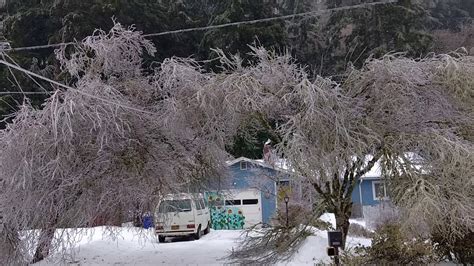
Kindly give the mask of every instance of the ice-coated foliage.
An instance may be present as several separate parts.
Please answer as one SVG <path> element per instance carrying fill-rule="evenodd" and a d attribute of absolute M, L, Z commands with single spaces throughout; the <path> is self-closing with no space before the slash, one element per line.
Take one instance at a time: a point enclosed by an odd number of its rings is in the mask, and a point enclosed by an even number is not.
<path fill-rule="evenodd" d="M 353 72 L 345 84 L 351 97 L 360 99 L 359 104 L 364 109 L 364 118 L 361 122 L 374 130 L 383 143 L 382 171 L 385 177 L 391 184 L 392 198 L 400 205 L 408 209 L 407 224 L 417 224 L 417 220 L 426 223 L 434 230 L 443 230 L 448 238 L 465 233 L 474 226 L 474 186 L 472 177 L 474 173 L 474 147 L 473 143 L 474 129 L 474 61 L 472 57 L 460 55 L 438 55 L 419 60 L 413 60 L 398 56 L 387 56 L 379 60 L 372 60 L 362 70 Z"/>
<path fill-rule="evenodd" d="M 7 258 L 31 257 L 31 250 L 54 251 L 67 246 L 62 237 L 53 238 L 55 228 L 89 226 L 100 217 L 121 220 L 119 216 L 134 208 L 143 209 L 164 193 L 202 188 L 224 176 L 225 148 L 242 126 L 255 116 L 265 123 L 277 125 L 273 132 L 281 139 L 276 150 L 288 160 L 290 172 L 295 180 L 301 180 L 319 193 L 326 209 L 335 212 L 337 228 L 347 228 L 352 204 L 350 196 L 356 180 L 366 172 L 379 160 L 395 201 L 407 211 L 406 225 L 418 223 L 428 230 L 445 233 L 447 241 L 458 239 L 473 228 L 474 202 L 473 183 L 474 67 L 472 57 L 461 55 L 434 55 L 421 60 L 408 59 L 400 55 L 388 55 L 380 59 L 370 59 L 362 69 L 352 69 L 342 84 L 323 77 L 309 78 L 305 68 L 296 64 L 289 54 L 278 55 L 262 48 L 252 47 L 252 62 L 245 62 L 236 56 L 229 56 L 220 50 L 215 50 L 221 61 L 222 71 L 218 73 L 206 72 L 192 59 L 170 58 L 161 63 L 154 73 L 144 73 L 141 68 L 143 54 L 155 52 L 153 46 L 138 33 L 117 24 L 109 33 L 100 31 L 73 46 L 69 56 L 63 51 L 56 52 L 62 67 L 72 78 L 73 88 L 56 91 L 39 110 L 25 103 L 5 130 L 0 132 L 0 174 L 4 237 L 1 244 L 23 254 L 11 255 Z M 254 239 L 248 243 L 258 254 L 245 255 L 245 262 L 251 262 L 254 255 L 259 262 L 273 262 L 280 257 L 292 257 L 287 251 L 275 252 L 275 246 L 295 248 L 306 231 L 278 227 L 262 234 L 273 244 L 265 246 L 265 241 Z M 245 248 L 234 253 L 243 254 L 251 249 Z M 287 239 L 294 242 L 279 243 Z"/>
<path fill-rule="evenodd" d="M 142 54 L 154 52 L 153 46 L 138 33 L 117 24 L 108 34 L 100 31 L 73 46 L 74 51 L 70 57 L 63 56 L 63 51 L 56 52 L 62 66 L 76 81 L 73 88 L 66 90 L 57 90 L 40 109 L 34 109 L 26 101 L 6 129 L 0 132 L 0 169 L 3 227 L 2 236 L 10 236 L 6 244 L 19 246 L 12 248 L 29 261 L 35 248 L 42 254 L 33 254 L 37 260 L 47 256 L 49 251 L 57 251 L 67 246 L 62 236 L 53 236 L 54 230 L 61 227 L 79 228 L 92 225 L 101 220 L 111 224 L 123 222 L 128 214 L 137 210 L 149 210 L 160 196 L 170 192 L 196 190 L 219 173 L 227 156 L 223 153 L 222 134 L 227 132 L 217 129 L 215 121 L 209 121 L 203 114 L 206 105 L 198 103 L 199 81 L 206 78 L 195 68 L 186 69 L 185 65 L 174 61 L 164 63 L 154 76 L 148 76 L 141 72 Z M 0 258 L 19 257 L 2 248 Z M 190 85 L 174 87 L 170 80 Z M 21 243 L 15 242 L 18 231 L 22 234 Z"/>

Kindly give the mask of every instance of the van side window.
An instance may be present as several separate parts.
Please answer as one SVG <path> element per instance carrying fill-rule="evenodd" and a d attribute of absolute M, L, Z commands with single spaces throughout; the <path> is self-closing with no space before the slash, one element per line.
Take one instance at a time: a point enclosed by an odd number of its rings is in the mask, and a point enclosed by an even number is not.
<path fill-rule="evenodd" d="M 183 199 L 181 200 L 166 200 L 161 202 L 159 208 L 158 212 L 160 213 L 179 212 L 186 212 L 191 211 L 191 200 L 189 199 Z"/>
<path fill-rule="evenodd" d="M 197 210 L 202 210 L 203 208 L 200 200 L 195 200 L 195 202 Z"/>
<path fill-rule="evenodd" d="M 203 209 L 207 208 L 206 207 L 206 205 L 204 199 L 200 199 L 201 204 Z"/>

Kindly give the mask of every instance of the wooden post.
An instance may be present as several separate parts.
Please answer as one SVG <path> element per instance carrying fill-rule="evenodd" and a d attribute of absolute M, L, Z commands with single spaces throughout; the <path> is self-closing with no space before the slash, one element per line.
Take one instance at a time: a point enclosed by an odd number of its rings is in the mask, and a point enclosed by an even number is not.
<path fill-rule="evenodd" d="M 339 266 L 340 265 L 339 256 L 339 248 L 337 247 L 335 247 L 335 255 L 334 257 L 335 265 Z"/>

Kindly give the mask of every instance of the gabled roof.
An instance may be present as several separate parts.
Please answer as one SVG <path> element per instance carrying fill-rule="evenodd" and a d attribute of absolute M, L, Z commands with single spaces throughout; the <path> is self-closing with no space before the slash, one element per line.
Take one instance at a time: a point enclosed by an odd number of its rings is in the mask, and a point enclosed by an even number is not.
<path fill-rule="evenodd" d="M 258 165 L 262 167 L 272 169 L 278 171 L 287 172 L 286 163 L 282 162 L 285 160 L 281 159 L 273 166 L 265 162 L 261 159 L 256 159 L 258 160 L 251 159 L 244 157 L 240 157 L 233 160 L 227 161 L 226 162 L 228 166 L 229 166 L 233 165 L 242 161 L 248 162 L 253 164 Z M 281 167 L 278 166 L 280 165 Z"/>
<path fill-rule="evenodd" d="M 380 179 L 382 176 L 382 169 L 380 163 L 381 163 L 380 158 L 369 171 L 360 178 L 363 180 L 367 180 Z M 422 167 L 423 158 L 419 155 L 417 153 L 411 152 L 405 152 L 403 156 L 408 160 L 412 162 L 413 163 L 413 167 L 420 171 L 420 168 L 422 172 L 426 172 L 426 170 L 423 170 Z M 367 162 L 373 158 L 372 156 L 367 156 L 366 161 Z"/>
<path fill-rule="evenodd" d="M 239 158 L 232 160 L 226 162 L 228 166 L 230 166 L 242 161 L 244 161 L 267 168 L 283 172 L 289 172 L 292 170 L 289 165 L 287 159 L 278 158 L 273 166 L 265 162 L 264 160 L 260 159 L 255 160 L 244 157 L 239 157 Z M 379 159 L 370 170 L 361 177 L 362 180 L 374 180 L 382 178 L 382 169 L 380 163 L 381 163 Z M 415 153 L 411 152 L 407 152 L 403 154 L 406 158 L 414 162 L 419 162 L 423 159 Z M 370 154 L 366 158 L 366 163 L 373 158 Z M 419 164 L 414 167 L 420 168 Z"/>
<path fill-rule="evenodd" d="M 382 175 L 382 169 L 380 163 L 380 159 L 376 161 L 374 165 L 368 172 L 363 175 L 362 175 L 361 179 L 364 180 L 376 179 L 380 179 Z M 365 158 L 365 163 L 368 163 L 371 159 L 372 161 L 373 156 L 370 155 Z"/>

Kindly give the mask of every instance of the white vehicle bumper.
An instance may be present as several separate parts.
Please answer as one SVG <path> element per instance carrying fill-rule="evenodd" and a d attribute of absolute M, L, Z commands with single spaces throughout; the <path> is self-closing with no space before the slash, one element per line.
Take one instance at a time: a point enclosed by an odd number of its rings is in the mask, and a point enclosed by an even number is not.
<path fill-rule="evenodd" d="M 175 236 L 184 236 L 191 235 L 195 233 L 195 230 L 191 229 L 182 229 L 184 230 L 168 231 L 160 230 L 156 230 L 155 233 L 160 236 L 172 237 Z"/>

